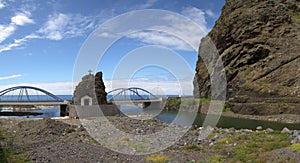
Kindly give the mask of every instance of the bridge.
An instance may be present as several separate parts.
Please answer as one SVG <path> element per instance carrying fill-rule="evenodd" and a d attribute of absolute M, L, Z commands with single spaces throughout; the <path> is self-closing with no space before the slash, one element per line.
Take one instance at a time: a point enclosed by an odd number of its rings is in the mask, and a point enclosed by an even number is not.
<path fill-rule="evenodd" d="M 120 88 L 114 89 L 110 91 L 107 93 L 108 101 L 109 102 L 119 105 L 129 104 L 130 105 L 142 105 L 144 109 L 145 108 L 156 108 L 161 107 L 162 99 L 163 98 L 160 98 L 148 91 L 144 89 L 136 87 L 131 87 L 129 88 Z"/>
<path fill-rule="evenodd" d="M 60 106 L 60 112 L 61 116 L 65 116 L 66 114 L 66 108 L 68 104 L 68 101 L 65 101 L 57 96 L 45 90 L 36 87 L 28 86 L 18 86 L 14 87 L 8 88 L 7 89 L 0 91 L 0 106 L 6 106 L 22 108 L 30 107 L 45 106 Z"/>

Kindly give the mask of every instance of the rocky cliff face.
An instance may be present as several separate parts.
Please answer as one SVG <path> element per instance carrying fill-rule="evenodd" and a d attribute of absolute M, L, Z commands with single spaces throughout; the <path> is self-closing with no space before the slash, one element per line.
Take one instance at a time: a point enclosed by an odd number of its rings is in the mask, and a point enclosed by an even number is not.
<path fill-rule="evenodd" d="M 81 105 L 81 98 L 87 96 L 92 98 L 92 105 L 105 104 L 107 104 L 107 100 L 106 96 L 107 94 L 105 91 L 105 87 L 104 83 L 102 79 L 102 72 L 98 72 L 95 76 L 92 74 L 87 75 L 83 77 L 81 82 L 77 85 L 75 90 L 74 93 L 74 104 L 77 105 Z"/>
<path fill-rule="evenodd" d="M 213 41 L 222 59 L 225 68 L 228 85 L 227 92 L 228 105 L 234 112 L 250 114 L 300 113 L 300 107 L 299 103 L 300 93 L 300 0 L 227 0 L 220 17 L 217 21 L 214 27 L 207 37 L 202 40 L 199 51 L 199 58 L 197 62 L 195 78 L 194 79 L 194 96 L 210 98 L 210 81 L 208 71 L 201 57 L 205 55 L 207 45 L 206 41 L 208 37 Z"/>

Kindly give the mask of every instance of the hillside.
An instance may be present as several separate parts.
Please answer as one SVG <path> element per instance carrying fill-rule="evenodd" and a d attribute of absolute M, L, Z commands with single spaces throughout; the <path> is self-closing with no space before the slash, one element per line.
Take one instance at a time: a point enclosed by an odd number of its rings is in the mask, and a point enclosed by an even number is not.
<path fill-rule="evenodd" d="M 212 40 L 222 58 L 226 73 L 227 81 L 227 103 L 231 110 L 238 113 L 249 114 L 270 114 L 293 113 L 300 114 L 300 14 L 300 0 L 243 0 L 239 1 L 233 0 L 227 0 L 220 17 L 211 31 L 201 42 L 194 81 L 194 96 L 199 97 L 210 98 L 210 83 L 208 71 L 201 57 L 205 55 L 207 43 L 205 43 L 208 37 Z"/>

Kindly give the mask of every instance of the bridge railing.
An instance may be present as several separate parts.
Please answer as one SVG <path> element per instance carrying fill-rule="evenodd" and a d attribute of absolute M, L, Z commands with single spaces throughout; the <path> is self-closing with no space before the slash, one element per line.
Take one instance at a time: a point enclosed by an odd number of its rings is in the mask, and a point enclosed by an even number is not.
<path fill-rule="evenodd" d="M 146 90 L 141 88 L 136 87 L 132 87 L 130 88 L 121 88 L 115 89 L 111 91 L 108 92 L 108 101 L 137 101 L 148 100 L 148 101 L 160 99 L 158 97 Z M 112 97 L 109 97 L 110 96 Z"/>

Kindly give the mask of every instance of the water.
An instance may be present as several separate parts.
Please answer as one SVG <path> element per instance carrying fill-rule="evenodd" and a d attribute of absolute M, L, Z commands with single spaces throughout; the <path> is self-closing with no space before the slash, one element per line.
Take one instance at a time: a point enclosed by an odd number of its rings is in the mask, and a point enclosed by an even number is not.
<path fill-rule="evenodd" d="M 162 111 L 159 109 L 152 109 L 150 110 L 144 109 L 140 106 L 127 106 L 125 105 L 120 108 L 122 112 L 127 115 L 134 115 L 143 113 L 147 113 L 152 115 L 161 121 L 168 123 L 171 123 L 183 126 L 189 125 L 191 120 L 194 115 L 194 113 L 187 112 L 183 112 L 179 118 L 174 123 L 174 120 L 177 115 L 177 111 Z M 300 129 L 300 124 L 289 124 L 273 122 L 254 120 L 234 118 L 221 116 L 217 124 L 217 127 L 226 128 L 230 128 L 232 127 L 237 129 L 246 128 L 250 129 L 254 129 L 258 126 L 262 126 L 264 128 L 271 128 L 277 130 L 282 130 L 282 128 L 286 127 L 290 129 Z M 60 117 L 60 111 L 59 107 L 47 107 L 39 110 L 34 110 L 31 112 L 39 112 L 44 114 L 36 116 L 9 116 L 9 118 L 33 118 L 56 117 Z M 198 113 L 194 122 L 194 125 L 202 126 L 204 120 L 207 116 Z M 59 97 L 65 100 L 71 100 L 73 95 L 59 95 Z M 1 110 L 4 111 L 12 111 L 10 110 Z"/>
<path fill-rule="evenodd" d="M 176 111 L 162 111 L 159 109 L 150 109 L 148 110 L 138 106 L 134 107 L 135 106 L 121 106 L 120 110 L 126 115 L 133 115 L 145 113 L 154 116 L 159 120 L 163 122 L 175 124 L 183 126 L 187 126 L 191 124 L 191 120 L 195 117 L 195 113 L 187 112 L 182 112 L 180 116 L 174 121 L 176 117 L 178 112 Z M 230 128 L 232 127 L 236 129 L 256 129 L 257 126 L 261 126 L 265 129 L 267 128 L 271 128 L 275 130 L 281 130 L 285 127 L 289 128 L 290 129 L 295 129 L 299 130 L 300 128 L 300 124 L 294 124 L 282 123 L 266 121 L 256 120 L 244 119 L 229 117 L 221 116 L 216 126 L 222 128 Z M 197 114 L 194 122 L 193 125 L 202 126 L 203 123 L 206 117 L 206 115 L 201 114 Z M 217 118 L 217 116 L 216 116 L 212 118 Z"/>
<path fill-rule="evenodd" d="M 57 107 L 46 107 L 39 109 L 35 110 L 31 110 L 30 112 L 43 113 L 42 115 L 38 115 L 34 116 L 33 115 L 27 116 L 0 116 L 2 118 L 37 118 L 54 117 L 59 117 L 60 115 L 60 109 L 57 105 Z M 49 96 L 45 95 L 37 95 L 39 96 L 33 95 L 29 95 L 29 97 L 32 101 L 37 100 L 42 100 L 40 101 L 47 100 L 48 100 Z M 72 95 L 56 95 L 60 98 L 64 100 L 72 100 Z M 16 100 L 18 96 L 9 96 L 5 97 L 6 96 L 2 97 L 2 100 Z M 7 109 L 6 110 L 4 106 L 0 112 L 12 112 L 12 110 Z M 22 100 L 26 101 L 26 99 L 24 99 Z"/>
<path fill-rule="evenodd" d="M 34 115 L 26 116 L 0 116 L 2 118 L 37 118 L 54 117 L 59 117 L 60 115 L 60 108 L 58 107 L 47 107 L 43 108 L 35 110 L 30 111 L 30 112 L 43 113 L 42 115 L 32 116 Z M 12 110 L 7 110 L 3 109 L 3 110 L 0 111 L 2 112 L 12 112 Z"/>
<path fill-rule="evenodd" d="M 257 126 L 261 126 L 265 129 L 267 128 L 271 128 L 275 130 L 281 130 L 285 127 L 289 128 L 290 129 L 295 129 L 299 130 L 300 128 L 300 124 L 291 124 L 274 122 L 257 120 L 244 119 L 228 117 L 221 116 L 217 124 L 217 127 L 226 128 L 230 128 L 232 127 L 236 129 L 240 129 L 244 128 L 245 129 L 256 129 Z M 156 117 L 161 121 L 169 123 L 172 123 L 178 112 L 174 111 L 164 111 Z M 180 125 L 184 126 L 188 125 L 189 119 L 194 116 L 193 115 L 194 113 L 187 112 L 183 112 L 181 118 L 177 119 L 177 121 L 173 123 Z M 194 125 L 202 126 L 203 122 L 206 117 L 206 115 L 201 114 L 197 114 L 196 118 L 194 122 Z"/>

